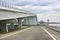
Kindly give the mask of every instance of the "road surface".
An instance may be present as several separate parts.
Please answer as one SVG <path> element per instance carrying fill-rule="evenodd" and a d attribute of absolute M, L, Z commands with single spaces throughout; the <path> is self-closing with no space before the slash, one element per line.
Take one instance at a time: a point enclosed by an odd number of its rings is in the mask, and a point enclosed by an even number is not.
<path fill-rule="evenodd" d="M 41 26 L 32 26 L 31 28 L 27 30 L 16 34 L 2 39 L 0 40 L 59 40 L 59 39 L 55 37 L 57 36 L 53 36 L 51 31 L 53 31 L 45 27 Z M 51 32 L 51 33 L 50 34 L 50 32 Z M 54 35 L 55 35 L 55 34 L 54 33 Z"/>

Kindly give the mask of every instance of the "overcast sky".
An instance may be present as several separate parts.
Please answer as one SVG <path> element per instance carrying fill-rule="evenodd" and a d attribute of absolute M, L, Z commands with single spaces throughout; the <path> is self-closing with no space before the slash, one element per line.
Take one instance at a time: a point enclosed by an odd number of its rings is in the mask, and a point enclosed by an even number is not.
<path fill-rule="evenodd" d="M 25 10 L 30 11 L 37 14 L 38 20 L 41 21 L 41 20 L 46 21 L 48 19 L 50 19 L 50 21 L 56 21 L 60 22 L 60 0 L 7 0 L 8 2 L 9 4 L 9 2 L 14 5 L 19 6 L 20 9 L 24 9 Z"/>

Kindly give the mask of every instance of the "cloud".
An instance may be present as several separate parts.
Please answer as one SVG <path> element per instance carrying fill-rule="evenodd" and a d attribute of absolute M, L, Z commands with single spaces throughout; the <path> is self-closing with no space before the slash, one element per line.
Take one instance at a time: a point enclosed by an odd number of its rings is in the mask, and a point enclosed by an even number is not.
<path fill-rule="evenodd" d="M 43 6 L 54 5 L 60 3 L 58 0 L 12 0 L 15 5 L 20 6 L 30 5 L 39 6 Z"/>
<path fill-rule="evenodd" d="M 12 0 L 0 0 L 0 3 L 7 4 L 11 4 L 12 5 L 13 4 Z"/>
<path fill-rule="evenodd" d="M 59 15 L 60 11 L 60 0 L 10 0 L 7 2 L 13 3 L 11 4 L 16 5 L 16 7 L 21 9 L 29 11 L 37 14 L 39 22 L 41 20 L 47 21 L 45 20 L 50 19 L 50 21 L 60 21 L 59 16 L 60 18 L 60 13 Z M 58 14 L 57 15 L 57 13 L 58 13 Z"/>
<path fill-rule="evenodd" d="M 60 2 L 58 0 L 11 0 L 16 3 L 14 3 L 15 5 L 20 6 L 20 8 L 31 11 L 35 13 L 36 12 L 39 13 L 39 12 L 41 13 L 41 12 L 48 12 L 48 11 L 52 11 L 53 10 L 53 11 L 57 11 L 55 9 L 57 9 L 58 8 L 59 9 L 58 7 L 60 6 Z M 34 11 L 36 11 L 34 12 Z"/>
<path fill-rule="evenodd" d="M 60 13 L 58 13 L 58 14 L 53 12 L 52 14 L 51 11 L 48 15 L 48 13 L 42 14 L 37 14 L 38 20 L 39 21 L 44 20 L 42 21 L 47 21 L 47 19 L 49 19 L 51 23 L 52 22 L 60 22 L 60 18 L 59 20 L 60 16 Z"/>
<path fill-rule="evenodd" d="M 28 5 L 24 5 L 26 6 L 22 6 L 18 7 L 18 8 L 30 11 L 34 13 L 43 13 L 48 12 L 53 10 L 53 7 L 47 6 L 38 6 Z"/>
<path fill-rule="evenodd" d="M 47 6 L 48 4 L 47 0 L 12 0 L 14 4 L 18 6 L 22 6 L 26 5 L 31 4 L 35 6 L 35 5 L 38 6 Z"/>

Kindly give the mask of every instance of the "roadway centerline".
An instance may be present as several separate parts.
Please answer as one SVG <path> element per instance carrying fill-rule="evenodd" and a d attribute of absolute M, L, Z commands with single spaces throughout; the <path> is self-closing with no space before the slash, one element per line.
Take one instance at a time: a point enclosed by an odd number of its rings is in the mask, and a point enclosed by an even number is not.
<path fill-rule="evenodd" d="M 50 37 L 54 40 L 58 40 L 50 33 L 43 27 L 41 27 Z"/>
<path fill-rule="evenodd" d="M 2 39 L 13 35 L 23 32 L 32 28 L 33 27 L 30 27 L 22 30 L 20 30 L 16 32 L 8 33 L 1 36 L 0 35 L 0 39 Z"/>

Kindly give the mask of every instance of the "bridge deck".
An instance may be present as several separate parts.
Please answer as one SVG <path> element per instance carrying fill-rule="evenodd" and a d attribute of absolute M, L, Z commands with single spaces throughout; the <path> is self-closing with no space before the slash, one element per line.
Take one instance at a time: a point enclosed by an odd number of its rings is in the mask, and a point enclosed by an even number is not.
<path fill-rule="evenodd" d="M 0 7 L 0 20 L 11 19 L 24 17 L 31 16 L 36 16 L 36 15 L 32 13 L 28 13 L 22 10 L 12 9 L 8 8 Z"/>
<path fill-rule="evenodd" d="M 0 15 L 0 20 L 11 19 L 18 18 L 30 16 L 31 15 L 23 14 L 18 14 L 20 13 L 15 14 L 9 13 L 11 14 L 5 13 L 6 14 L 3 13 L 1 14 Z"/>

